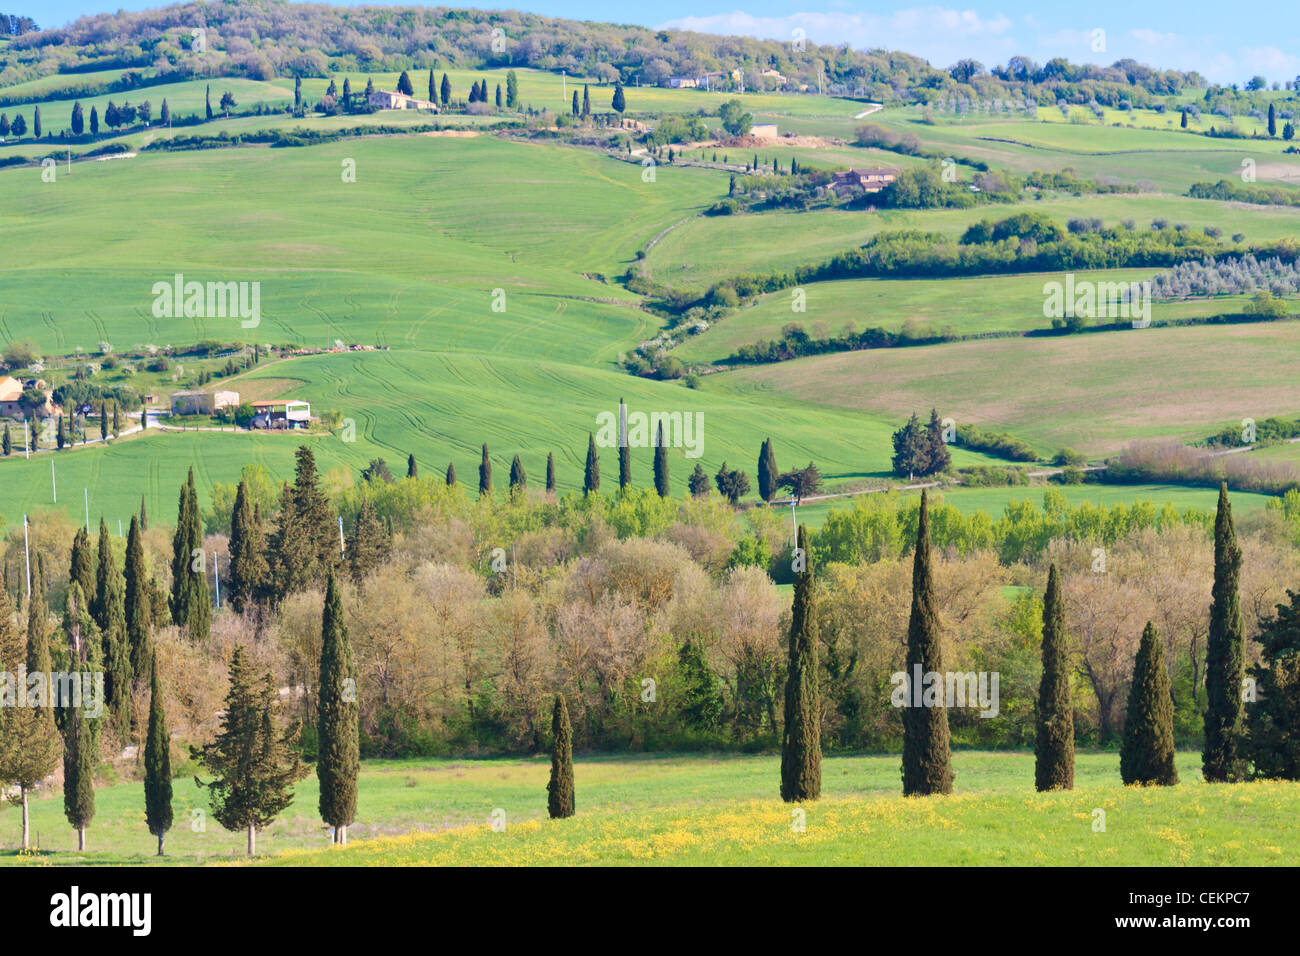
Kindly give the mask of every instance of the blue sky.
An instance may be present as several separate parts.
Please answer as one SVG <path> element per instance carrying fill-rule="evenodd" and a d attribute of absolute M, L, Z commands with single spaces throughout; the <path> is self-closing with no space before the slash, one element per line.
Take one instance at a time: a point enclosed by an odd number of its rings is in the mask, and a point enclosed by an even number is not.
<path fill-rule="evenodd" d="M 491 8 L 513 7 L 547 15 L 787 39 L 800 28 L 811 41 L 903 50 L 924 57 L 937 66 L 946 66 L 967 55 L 993 66 L 1018 53 L 1042 62 L 1059 55 L 1076 62 L 1109 63 L 1126 56 L 1159 68 L 1196 69 L 1215 83 L 1244 82 L 1257 72 L 1273 82 L 1300 76 L 1300 6 L 1285 3 L 1228 5 L 1200 0 L 1129 0 L 1097 0 L 1084 4 L 1053 5 L 1027 0 L 998 0 L 992 3 L 928 3 L 905 0 L 867 5 L 843 0 L 657 0 L 652 4 L 595 0 L 493 0 Z M 34 17 L 41 26 L 56 26 L 85 14 L 121 8 L 142 9 L 164 5 L 146 0 L 0 0 L 0 8 Z M 1104 50 L 1094 51 L 1094 31 L 1104 31 Z"/>

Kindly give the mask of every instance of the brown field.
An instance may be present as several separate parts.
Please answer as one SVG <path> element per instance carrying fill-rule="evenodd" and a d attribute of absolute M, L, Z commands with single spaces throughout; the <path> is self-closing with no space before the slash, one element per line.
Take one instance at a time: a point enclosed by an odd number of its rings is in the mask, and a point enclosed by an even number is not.
<path fill-rule="evenodd" d="M 1195 440 L 1245 417 L 1294 416 L 1300 411 L 1300 323 L 1272 324 L 1102 332 L 1055 338 L 1004 339 L 845 353 L 741 369 L 707 379 L 711 388 L 758 390 L 799 403 L 881 413 L 901 421 L 914 410 L 921 414 L 936 406 L 942 415 L 1015 434 L 1046 454 L 1066 444 L 1092 455 L 1114 452 L 1129 440 L 1163 435 Z"/>

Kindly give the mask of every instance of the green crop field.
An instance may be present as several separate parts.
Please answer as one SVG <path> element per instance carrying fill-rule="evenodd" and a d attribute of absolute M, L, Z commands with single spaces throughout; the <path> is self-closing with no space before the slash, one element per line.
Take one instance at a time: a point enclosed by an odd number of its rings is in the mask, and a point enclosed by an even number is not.
<path fill-rule="evenodd" d="M 837 334 L 850 322 L 860 329 L 876 326 L 895 331 L 911 320 L 939 331 L 948 328 L 957 336 L 1009 331 L 1020 332 L 1050 328 L 1050 318 L 1044 317 L 1045 283 L 1063 283 L 1062 273 L 967 277 L 959 280 L 844 280 L 803 285 L 803 312 L 793 312 L 791 290 L 765 294 L 753 307 L 743 309 L 702 333 L 689 337 L 674 353 L 685 362 L 714 362 L 732 355 L 742 345 L 780 337 L 783 327 L 792 322 L 801 323 L 814 339 Z M 1240 295 L 1152 303 L 1151 318 L 1155 322 L 1240 311 L 1250 298 Z M 1075 273 L 1076 281 L 1132 283 L 1152 279 L 1152 270 L 1115 270 Z M 957 283 L 961 296 L 948 295 Z"/>
<path fill-rule="evenodd" d="M 1184 781 L 1177 787 L 1144 789 L 1120 787 L 1116 753 L 1079 753 L 1074 791 L 1035 795 L 1032 753 L 955 752 L 956 796 L 911 800 L 900 796 L 898 756 L 828 756 L 823 765 L 823 800 L 803 804 L 805 833 L 792 830 L 792 808 L 778 800 L 779 760 L 776 756 L 598 757 L 575 761 L 577 817 L 558 821 L 545 820 L 547 759 L 366 762 L 361 771 L 357 822 L 348 848 L 331 851 L 316 812 L 317 786 L 314 776 L 297 785 L 295 804 L 259 837 L 259 862 L 275 865 L 724 865 L 1284 865 L 1300 848 L 1300 833 L 1292 824 L 1300 792 L 1286 782 L 1206 786 L 1199 781 L 1199 754 L 1184 752 L 1177 759 Z M 0 864 L 161 865 L 238 860 L 246 838 L 195 814 L 207 805 L 188 777 L 175 782 L 175 821 L 161 862 L 141 817 L 139 784 L 122 783 L 101 787 L 85 853 L 77 852 L 57 795 L 34 801 L 33 830 L 40 835 L 40 851 L 22 857 L 13 849 L 17 810 L 0 810 Z M 496 810 L 505 830 L 493 830 L 488 819 Z"/>
<path fill-rule="evenodd" d="M 1194 441 L 1241 417 L 1294 416 L 1300 404 L 1300 386 L 1293 373 L 1297 352 L 1295 324 L 1279 324 L 1127 330 L 1060 337 L 1001 339 L 843 353 L 743 368 L 705 378 L 709 390 L 764 396 L 783 403 L 882 412 L 888 408 L 921 411 L 934 405 L 961 422 L 1010 431 L 1046 455 L 1065 445 L 1091 455 L 1116 452 L 1130 439 L 1168 435 Z M 1005 384 L 1013 373 L 1018 387 L 1010 393 Z"/>

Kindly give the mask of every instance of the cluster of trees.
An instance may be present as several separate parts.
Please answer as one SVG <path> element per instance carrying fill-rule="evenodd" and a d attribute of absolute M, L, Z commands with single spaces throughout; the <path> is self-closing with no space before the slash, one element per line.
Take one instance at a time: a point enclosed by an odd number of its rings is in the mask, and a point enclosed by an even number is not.
<path fill-rule="evenodd" d="M 1263 779 L 1300 779 L 1295 736 L 1300 732 L 1300 679 L 1293 662 L 1300 645 L 1300 592 L 1288 592 L 1290 606 L 1278 603 L 1273 616 L 1261 615 L 1255 637 L 1260 662 L 1246 670 L 1247 650 L 1241 603 L 1242 548 L 1238 544 L 1227 491 L 1223 485 L 1215 518 L 1210 606 L 1179 609 L 1198 618 L 1204 639 L 1203 658 L 1193 645 L 1188 661 L 1202 670 L 1205 700 L 1200 714 L 1203 778 L 1210 783 Z M 1056 563 L 1050 564 L 1041 609 L 1040 639 L 1024 649 L 1039 656 L 1036 700 L 1020 716 L 1034 740 L 1036 790 L 1073 789 L 1076 712 L 1073 672 L 1098 687 L 1098 701 L 1108 708 L 1123 688 L 1114 675 L 1131 659 L 1120 742 L 1120 774 L 1125 785 L 1173 785 L 1179 782 L 1175 759 L 1177 696 L 1162 640 L 1153 619 L 1147 618 L 1136 653 L 1119 655 L 1109 646 L 1109 669 L 1089 650 L 1093 607 L 1071 599 Z M 952 790 L 950 706 L 941 689 L 914 685 L 919 675 L 945 675 L 954 662 L 947 653 L 939 585 L 943 569 L 936 571 L 930 538 L 931 523 L 924 491 L 919 502 L 910 583 L 910 608 L 903 651 L 902 782 L 904 795 L 949 794 Z M 836 621 L 824 606 L 826 596 L 813 589 L 811 564 L 797 574 L 789 634 L 780 794 L 789 803 L 819 798 L 823 717 L 836 712 L 822 697 L 817 636 Z M 797 555 L 805 551 L 808 541 L 801 527 Z M 1076 664 L 1077 643 L 1084 644 L 1081 663 Z M 1111 683 L 1104 699 L 1099 683 Z"/>
<path fill-rule="evenodd" d="M 1300 472 L 1285 462 L 1263 459 L 1259 456 L 1234 454 L 1226 455 L 1206 449 L 1192 447 L 1173 440 L 1144 440 L 1132 442 L 1117 456 L 1107 460 L 1106 481 L 1117 483 L 1141 483 L 1164 482 L 1214 487 L 1225 481 L 1234 489 L 1281 495 L 1300 486 Z"/>
<path fill-rule="evenodd" d="M 715 284 L 697 299 L 682 301 L 683 308 L 740 302 L 761 294 L 816 282 L 848 278 L 930 277 L 1172 266 L 1182 262 L 1231 256 L 1212 236 L 1199 229 L 1154 228 L 1142 232 L 1123 226 L 1080 235 L 1070 234 L 1054 223 L 1061 236 L 1040 242 L 1035 236 L 1044 229 L 1042 213 L 1023 213 L 998 222 L 976 223 L 958 242 L 943 234 L 912 230 L 887 230 L 876 234 L 860 248 L 841 253 L 824 262 L 799 267 L 791 272 L 738 275 Z M 1254 254 L 1294 261 L 1298 252 L 1293 243 L 1285 240 L 1255 247 Z M 1004 233 L 1002 238 L 992 239 L 992 230 Z"/>
<path fill-rule="evenodd" d="M 1241 256 L 1211 257 L 1180 263 L 1155 275 L 1151 281 L 1151 295 L 1158 300 L 1183 299 L 1198 296 L 1253 294 L 1264 290 L 1275 296 L 1300 294 L 1300 264 L 1293 258 L 1270 256 L 1259 258 L 1249 252 Z"/>
<path fill-rule="evenodd" d="M 63 28 L 18 36 L 0 74 L 3 85 L 54 73 L 90 58 L 119 67 L 150 67 L 162 73 L 184 75 L 225 73 L 265 80 L 278 75 L 323 75 L 326 69 L 402 70 L 451 62 L 460 67 L 512 65 L 590 76 L 607 83 L 637 75 L 642 85 L 666 84 L 670 76 L 721 73 L 714 86 L 737 87 L 729 71 L 743 68 L 747 90 L 781 82 L 758 75 L 772 67 L 785 77 L 784 85 L 794 89 L 828 86 L 828 93 L 858 95 L 890 102 L 958 97 L 1034 99 L 1053 104 L 1058 98 L 1114 104 L 1127 99 L 1144 106 L 1153 94 L 1206 85 L 1197 74 L 1154 70 L 1124 59 L 1107 68 L 1055 59 L 1042 67 L 1020 56 L 991 71 L 969 60 L 948 69 L 934 68 L 918 57 L 884 50 L 860 51 L 843 46 L 804 44 L 558 19 L 520 12 L 406 8 L 381 13 L 329 7 L 286 15 L 241 2 L 200 11 L 185 2 L 159 10 L 86 16 Z M 205 56 L 194 57 L 187 28 L 194 23 L 205 23 Z"/>
<path fill-rule="evenodd" d="M 1300 206 L 1300 198 L 1294 191 L 1278 186 L 1249 185 L 1236 183 L 1226 179 L 1222 179 L 1214 183 L 1204 182 L 1194 183 L 1189 189 L 1187 195 L 1192 198 L 1242 202 L 1265 205 Z"/>
<path fill-rule="evenodd" d="M 932 410 L 929 424 L 922 424 L 915 412 L 906 424 L 891 435 L 894 452 L 891 460 L 894 472 L 911 480 L 917 477 L 926 477 L 940 473 L 950 466 L 951 458 L 944 435 L 944 429 L 936 410 Z"/>

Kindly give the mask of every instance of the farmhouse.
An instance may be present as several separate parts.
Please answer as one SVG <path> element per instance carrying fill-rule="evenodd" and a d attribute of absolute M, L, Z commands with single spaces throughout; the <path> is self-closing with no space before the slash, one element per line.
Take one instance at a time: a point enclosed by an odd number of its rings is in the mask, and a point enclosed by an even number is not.
<path fill-rule="evenodd" d="M 778 83 L 783 84 L 786 82 L 786 77 L 777 70 L 772 68 L 770 68 L 765 70 L 761 71 L 760 76 L 767 78 L 775 79 Z"/>
<path fill-rule="evenodd" d="M 691 77 L 671 77 L 669 80 L 669 87 L 675 89 L 698 88 L 700 83 L 699 79 Z"/>
<path fill-rule="evenodd" d="M 291 399 L 252 402 L 255 415 L 250 424 L 251 429 L 272 429 L 305 428 L 311 418 L 309 402 Z"/>
<path fill-rule="evenodd" d="M 176 415 L 199 414 L 211 414 L 221 409 L 239 405 L 239 392 L 224 390 L 210 393 L 203 391 L 177 391 L 171 395 L 171 414 Z"/>
<path fill-rule="evenodd" d="M 439 112 L 439 107 L 434 102 L 422 100 L 394 91 L 377 90 L 370 93 L 368 97 L 369 105 L 382 109 L 412 109 Z"/>
<path fill-rule="evenodd" d="M 40 417 L 44 417 L 52 413 L 50 394 L 46 383 L 41 380 L 30 380 L 25 387 L 21 381 L 10 376 L 0 376 L 0 417 L 22 418 L 30 414 Z M 45 398 L 43 404 L 36 408 L 30 410 L 24 407 L 21 400 L 25 389 L 43 393 Z"/>
<path fill-rule="evenodd" d="M 899 173 L 899 169 L 882 167 L 875 167 L 864 169 L 851 169 L 846 172 L 838 172 L 834 174 L 832 185 L 838 187 L 860 188 L 869 193 L 879 192 L 896 179 Z"/>
<path fill-rule="evenodd" d="M 9 376 L 0 377 L 0 416 L 11 417 L 23 417 L 23 412 L 20 401 L 23 390 L 21 382 Z"/>

